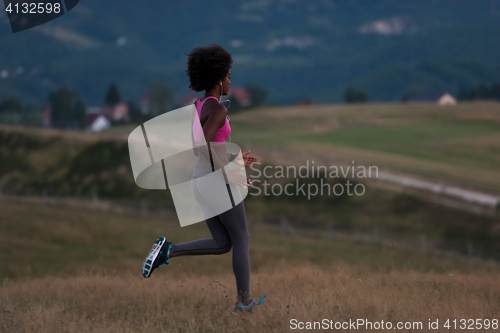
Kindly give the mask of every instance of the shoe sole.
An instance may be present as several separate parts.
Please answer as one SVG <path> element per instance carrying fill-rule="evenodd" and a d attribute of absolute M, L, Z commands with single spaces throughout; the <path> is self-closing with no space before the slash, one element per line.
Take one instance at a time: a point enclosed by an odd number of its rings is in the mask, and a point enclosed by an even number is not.
<path fill-rule="evenodd" d="M 152 265 L 156 259 L 159 254 L 162 247 L 166 241 L 165 237 L 160 237 L 155 243 L 151 249 L 149 253 L 145 259 L 142 266 L 142 273 L 145 278 L 149 278 L 151 276 L 152 270 Z"/>

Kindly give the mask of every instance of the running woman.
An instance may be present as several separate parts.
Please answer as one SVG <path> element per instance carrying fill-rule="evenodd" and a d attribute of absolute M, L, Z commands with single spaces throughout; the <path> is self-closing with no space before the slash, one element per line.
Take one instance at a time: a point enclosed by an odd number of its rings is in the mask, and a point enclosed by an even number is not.
<path fill-rule="evenodd" d="M 265 294 L 258 303 L 250 295 L 249 233 L 247 228 L 246 215 L 243 200 L 241 202 L 225 212 L 206 219 L 206 223 L 212 235 L 213 239 L 202 239 L 176 244 L 167 241 L 165 237 L 160 237 L 155 243 L 144 261 L 142 269 L 144 277 L 149 278 L 154 270 L 165 263 L 169 264 L 168 259 L 188 255 L 220 255 L 228 252 L 233 248 L 232 266 L 236 281 L 238 301 L 235 305 L 235 309 L 246 309 L 250 311 L 254 306 L 264 302 Z M 227 110 L 220 102 L 222 95 L 227 95 L 230 87 L 231 65 L 233 61 L 231 55 L 219 45 L 211 45 L 206 47 L 195 48 L 188 54 L 187 71 L 190 81 L 190 88 L 197 92 L 205 91 L 203 97 L 196 100 L 195 104 L 207 145 L 225 142 L 231 133 L 231 129 L 227 115 Z M 219 167 L 225 167 L 219 163 L 225 164 L 229 163 L 227 159 L 212 158 L 212 151 L 209 147 L 205 153 L 198 153 L 199 160 L 192 177 L 196 178 L 213 171 L 213 162 Z M 227 170 L 226 175 L 228 180 L 234 184 L 243 187 L 250 186 L 250 181 L 234 170 Z M 193 192 L 200 205 L 210 203 L 211 197 L 210 189 L 201 189 L 193 185 Z M 249 155 L 250 151 L 242 152 L 243 166 L 260 161 L 255 157 Z M 206 170 L 207 164 L 210 169 Z"/>

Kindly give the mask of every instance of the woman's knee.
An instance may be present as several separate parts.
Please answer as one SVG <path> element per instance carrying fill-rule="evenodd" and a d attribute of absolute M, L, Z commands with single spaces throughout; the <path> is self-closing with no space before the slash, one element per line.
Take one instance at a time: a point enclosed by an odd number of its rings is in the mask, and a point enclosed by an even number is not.
<path fill-rule="evenodd" d="M 222 254 L 226 253 L 230 251 L 232 247 L 232 243 L 230 239 L 226 239 L 222 240 L 216 240 L 216 241 L 219 246 L 220 250 L 220 254 Z"/>
<path fill-rule="evenodd" d="M 230 251 L 232 247 L 232 244 L 230 240 L 222 249 L 223 249 L 223 253 L 226 253 Z"/>

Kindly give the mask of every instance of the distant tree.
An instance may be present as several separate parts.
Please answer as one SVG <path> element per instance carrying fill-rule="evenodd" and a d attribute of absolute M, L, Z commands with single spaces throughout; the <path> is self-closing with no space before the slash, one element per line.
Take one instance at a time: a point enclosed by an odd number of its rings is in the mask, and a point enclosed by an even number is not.
<path fill-rule="evenodd" d="M 249 84 L 244 88 L 249 92 L 250 96 L 250 102 L 252 106 L 259 106 L 264 104 L 268 96 L 268 91 L 262 87 L 256 84 Z"/>
<path fill-rule="evenodd" d="M 362 90 L 356 89 L 352 87 L 349 87 L 345 90 L 344 97 L 345 102 L 350 103 L 359 103 L 366 102 L 368 98 L 368 96 L 366 92 Z"/>
<path fill-rule="evenodd" d="M 423 89 L 421 87 L 417 86 L 415 87 L 411 87 L 408 92 L 402 95 L 401 100 L 403 102 L 409 102 L 410 99 L 414 96 L 422 93 L 423 91 Z"/>
<path fill-rule="evenodd" d="M 478 85 L 476 89 L 476 98 L 478 98 L 485 99 L 490 98 L 490 93 L 489 88 L 484 84 L 482 83 Z"/>
<path fill-rule="evenodd" d="M 459 89 L 458 98 L 460 100 L 488 99 L 493 99 L 500 100 L 500 84 L 496 82 L 493 82 L 490 87 L 483 83 L 478 84 L 475 88 L 465 89 L 462 87 Z"/>
<path fill-rule="evenodd" d="M 170 86 L 165 82 L 158 80 L 156 80 L 151 83 L 150 88 L 150 101 L 149 108 L 151 116 L 156 116 L 164 113 L 169 111 L 173 103 L 174 99 L 174 95 L 172 90 Z"/>
<path fill-rule="evenodd" d="M 500 83 L 495 82 L 495 83 L 492 84 L 491 91 L 492 98 L 496 98 L 495 99 L 500 101 Z"/>
<path fill-rule="evenodd" d="M 460 87 L 457 97 L 459 101 L 460 100 L 463 101 L 470 100 L 474 99 L 475 90 L 473 89 L 467 90 L 466 88 L 462 87 Z"/>
<path fill-rule="evenodd" d="M 121 99 L 120 93 L 116 84 L 115 83 L 111 83 L 108 88 L 107 92 L 105 96 L 105 104 L 109 106 L 113 106 L 119 103 L 120 103 Z"/>
<path fill-rule="evenodd" d="M 139 123 L 139 124 L 149 119 L 149 118 L 144 115 L 141 111 L 137 104 L 133 101 L 129 101 L 127 102 L 129 109 L 130 122 L 135 123 Z"/>
<path fill-rule="evenodd" d="M 85 111 L 86 107 L 83 101 L 76 92 L 64 87 L 62 87 L 55 91 L 50 92 L 48 98 L 51 105 L 51 121 L 53 126 L 59 128 L 84 128 L 85 124 Z"/>
<path fill-rule="evenodd" d="M 20 112 L 22 108 L 20 102 L 18 98 L 14 96 L 10 96 L 3 99 L 0 103 L 0 112 L 7 111 L 9 111 Z"/>

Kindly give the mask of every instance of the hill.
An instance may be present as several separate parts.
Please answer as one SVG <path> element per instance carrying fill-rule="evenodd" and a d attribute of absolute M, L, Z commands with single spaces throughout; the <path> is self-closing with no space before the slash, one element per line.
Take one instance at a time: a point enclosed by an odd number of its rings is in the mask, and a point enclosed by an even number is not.
<path fill-rule="evenodd" d="M 269 102 L 275 104 L 293 103 L 307 96 L 323 103 L 339 102 L 346 87 L 350 85 L 366 90 L 371 101 L 398 100 L 408 92 L 457 93 L 459 88 L 500 79 L 500 66 L 497 61 L 500 51 L 496 36 L 499 29 L 500 4 L 497 0 L 474 2 L 465 0 L 423 1 L 414 0 L 401 2 L 392 0 L 360 1 L 338 1 L 330 0 L 310 2 L 277 0 L 217 2 L 208 4 L 202 1 L 176 2 L 153 1 L 147 6 L 137 6 L 134 2 L 89 0 L 80 2 L 71 12 L 39 28 L 12 34 L 4 13 L 0 14 L 0 61 L 8 76 L 0 80 L 0 97 L 18 94 L 25 102 L 44 103 L 49 90 L 64 84 L 76 89 L 89 104 L 100 104 L 109 82 L 117 82 L 126 100 L 139 98 L 148 88 L 152 79 L 163 79 L 171 84 L 178 98 L 189 92 L 185 71 L 186 60 L 183 54 L 198 46 L 217 43 L 229 50 L 234 57 L 233 86 L 256 83 L 270 91 Z"/>

